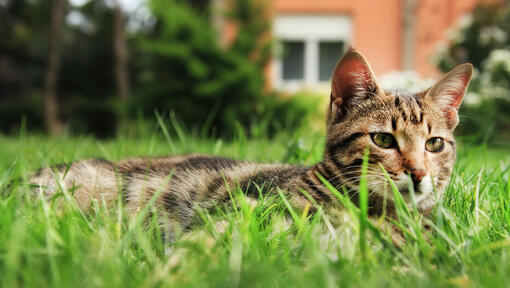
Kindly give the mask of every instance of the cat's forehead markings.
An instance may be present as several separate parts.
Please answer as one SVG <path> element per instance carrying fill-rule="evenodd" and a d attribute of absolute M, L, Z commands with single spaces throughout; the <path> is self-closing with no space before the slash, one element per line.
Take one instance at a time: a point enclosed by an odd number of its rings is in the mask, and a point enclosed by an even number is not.
<path fill-rule="evenodd" d="M 394 95 L 394 100 L 395 114 L 398 119 L 406 126 L 410 125 L 415 126 L 421 126 L 424 124 L 424 120 L 425 116 L 423 104 L 419 98 L 416 94 L 400 92 Z"/>
<path fill-rule="evenodd" d="M 398 123 L 398 129 L 394 131 L 396 133 L 409 135 L 413 138 L 418 136 L 418 137 L 427 135 L 427 126 L 422 123 L 418 125 L 416 124 L 411 123 L 411 121 L 404 121 L 400 120 Z"/>
<path fill-rule="evenodd" d="M 371 133 L 391 133 L 391 130 L 390 130 L 388 125 L 370 125 L 368 128 L 368 132 Z"/>

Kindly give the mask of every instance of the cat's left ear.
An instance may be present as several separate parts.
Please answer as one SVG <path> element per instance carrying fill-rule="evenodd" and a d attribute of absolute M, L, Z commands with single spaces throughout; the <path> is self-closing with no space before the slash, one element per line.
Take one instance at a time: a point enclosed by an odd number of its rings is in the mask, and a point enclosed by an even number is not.
<path fill-rule="evenodd" d="M 459 121 L 458 114 L 458 110 L 468 87 L 473 71 L 473 65 L 466 63 L 457 66 L 449 72 L 425 93 L 425 98 L 431 101 L 435 105 L 440 107 L 448 121 L 450 128 L 455 128 Z"/>
<path fill-rule="evenodd" d="M 379 94 L 382 90 L 380 89 L 373 71 L 365 57 L 359 51 L 351 49 L 345 53 L 336 66 L 332 77 L 331 88 L 330 109 L 328 115 L 328 123 L 333 123 L 338 121 L 344 117 L 347 113 L 349 106 L 356 105 L 364 101 L 371 96 Z"/>

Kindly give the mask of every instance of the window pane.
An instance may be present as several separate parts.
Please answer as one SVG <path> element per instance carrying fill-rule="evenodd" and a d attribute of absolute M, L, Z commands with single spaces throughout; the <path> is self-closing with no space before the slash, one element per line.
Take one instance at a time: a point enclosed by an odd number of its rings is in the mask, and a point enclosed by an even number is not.
<path fill-rule="evenodd" d="M 302 80 L 304 77 L 304 41 L 283 41 L 283 47 L 284 51 L 282 65 L 282 76 L 283 80 Z"/>
<path fill-rule="evenodd" d="M 332 75 L 334 69 L 343 52 L 344 47 L 344 43 L 340 41 L 336 42 L 319 42 L 319 81 L 329 81 Z"/>

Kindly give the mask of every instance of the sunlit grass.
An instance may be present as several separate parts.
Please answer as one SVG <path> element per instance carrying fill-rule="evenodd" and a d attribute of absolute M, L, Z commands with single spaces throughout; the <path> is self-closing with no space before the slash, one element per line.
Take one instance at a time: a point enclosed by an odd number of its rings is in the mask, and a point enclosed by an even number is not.
<path fill-rule="evenodd" d="M 262 162 L 288 162 L 308 165 L 320 160 L 324 140 L 320 133 L 299 132 L 294 134 L 282 134 L 273 139 L 247 139 L 242 136 L 230 141 L 203 139 L 183 130 L 178 133 L 155 131 L 101 142 L 90 137 L 49 139 L 43 136 L 22 134 L 18 137 L 0 137 L 0 265 L 1 285 L 7 287 L 75 287 L 106 286 L 110 287 L 199 286 L 229 287 L 233 286 L 338 287 L 381 286 L 395 287 L 478 286 L 507 286 L 510 280 L 510 153 L 503 148 L 494 149 L 486 146 L 460 146 L 458 165 L 444 199 L 429 219 L 424 218 L 411 207 L 398 206 L 399 218 L 395 223 L 404 231 L 405 245 L 396 249 L 389 236 L 376 222 L 367 221 L 365 206 L 357 207 L 339 191 L 329 186 L 345 210 L 337 213 L 320 209 L 310 217 L 306 212 L 292 209 L 281 192 L 260 198 L 257 205 L 250 204 L 239 191 L 231 191 L 234 204 L 231 208 L 219 207 L 213 211 L 201 211 L 194 229 L 185 233 L 173 244 L 165 243 L 156 218 L 144 222 L 144 213 L 148 214 L 153 207 L 149 206 L 136 218 L 129 220 L 120 202 L 109 208 L 102 203 L 94 203 L 92 211 L 83 214 L 70 200 L 62 202 L 41 200 L 23 184 L 6 185 L 13 180 L 25 178 L 29 172 L 46 165 L 69 162 L 89 157 L 100 157 L 113 160 L 134 156 L 153 156 L 173 153 L 204 153 Z M 432 227 L 430 231 L 421 228 L 425 221 Z M 398 191 L 392 191 L 398 200 Z"/>

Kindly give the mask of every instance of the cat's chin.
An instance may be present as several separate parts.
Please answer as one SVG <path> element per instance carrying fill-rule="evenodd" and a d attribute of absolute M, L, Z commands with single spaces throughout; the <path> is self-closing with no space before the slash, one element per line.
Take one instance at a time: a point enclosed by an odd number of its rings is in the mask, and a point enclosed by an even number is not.
<path fill-rule="evenodd" d="M 429 197 L 427 198 L 422 200 L 421 202 L 417 203 L 416 202 L 416 207 L 421 211 L 429 211 L 436 203 L 434 197 Z"/>
<path fill-rule="evenodd" d="M 400 193 L 402 193 L 404 199 L 408 205 L 409 206 L 414 206 L 421 210 L 422 209 L 427 209 L 434 205 L 433 194 L 430 190 L 424 193 L 415 193 L 415 197 L 411 197 L 411 195 L 408 191 L 404 191 Z"/>
<path fill-rule="evenodd" d="M 404 200 L 405 200 L 408 205 L 413 205 L 420 209 L 426 208 L 430 208 L 434 204 L 433 195 L 434 187 L 433 189 L 432 178 L 430 175 L 426 175 L 420 183 L 414 188 L 409 186 L 409 180 L 407 175 L 403 175 L 400 180 L 395 183 Z M 391 193 L 391 197 L 393 198 L 393 193 Z"/>
<path fill-rule="evenodd" d="M 403 184 L 399 185 L 397 183 L 397 188 L 403 199 L 409 207 L 415 207 L 422 211 L 430 209 L 435 203 L 435 199 L 432 186 L 430 179 L 425 179 L 425 181 L 420 185 L 416 191 L 411 191 L 407 185 Z M 378 195 L 378 197 L 384 198 L 388 201 L 394 203 L 394 197 L 392 189 L 389 183 L 387 187 L 377 187 L 381 189 L 371 189 L 371 193 Z"/>
<path fill-rule="evenodd" d="M 424 194 L 420 193 L 412 198 L 408 189 L 399 189 L 400 194 L 401 194 L 403 199 L 408 206 L 409 207 L 415 207 L 421 210 L 429 208 L 435 204 L 434 198 L 432 193 L 428 193 Z M 394 203 L 394 198 L 393 193 L 381 193 L 374 191 L 380 198 L 386 198 L 386 202 L 387 201 L 391 203 Z"/>
<path fill-rule="evenodd" d="M 409 187 L 409 180 L 407 175 L 403 175 L 397 179 L 393 179 L 394 183 L 403 199 L 410 208 L 415 207 L 421 211 L 426 211 L 433 207 L 436 203 L 436 199 L 432 182 L 432 177 L 429 175 L 425 176 L 416 189 Z M 386 181 L 382 182 L 376 177 L 367 176 L 369 193 L 373 199 L 383 200 L 381 199 L 386 199 L 387 203 L 394 203 L 394 197 L 392 188 L 389 182 Z M 353 195 L 357 195 L 360 189 L 359 185 L 346 185 L 346 187 Z"/>

